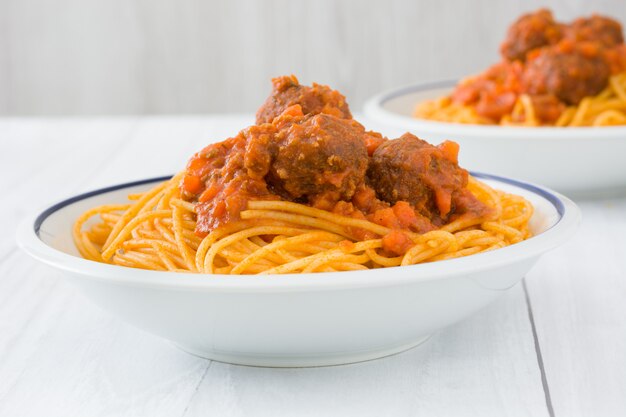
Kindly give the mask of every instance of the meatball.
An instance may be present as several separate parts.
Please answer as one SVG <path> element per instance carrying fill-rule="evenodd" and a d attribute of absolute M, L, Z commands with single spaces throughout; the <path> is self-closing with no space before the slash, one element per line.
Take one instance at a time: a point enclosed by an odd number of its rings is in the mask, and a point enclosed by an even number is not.
<path fill-rule="evenodd" d="M 605 88 L 608 83 L 610 72 L 609 65 L 599 53 L 589 54 L 589 51 L 575 48 L 564 49 L 553 47 L 542 50 L 538 55 L 528 62 L 524 76 L 524 81 L 530 94 L 553 94 L 565 103 L 571 105 L 577 105 L 584 97 L 595 95 Z"/>
<path fill-rule="evenodd" d="M 597 42 L 606 47 L 612 47 L 624 43 L 624 39 L 621 24 L 617 21 L 610 18 L 598 15 L 594 15 L 588 18 L 580 18 L 574 21 L 566 30 L 566 36 L 575 41 L 588 41 Z"/>
<path fill-rule="evenodd" d="M 534 49 L 558 42 L 562 37 L 562 26 L 555 21 L 551 12 L 546 9 L 541 9 L 533 13 L 523 15 L 509 27 L 505 40 L 501 46 L 501 53 L 507 60 L 519 60 L 524 61 L 528 52 Z"/>
<path fill-rule="evenodd" d="M 418 138 L 409 132 L 397 139 L 384 142 L 376 150 L 372 156 L 368 173 L 368 177 L 379 198 L 391 204 L 401 201 L 405 201 L 411 204 L 418 212 L 431 220 L 444 219 L 453 211 L 453 196 L 466 187 L 468 180 L 468 175 L 467 171 L 459 167 L 456 159 L 459 146 L 452 142 L 445 142 L 436 147 Z"/>
<path fill-rule="evenodd" d="M 337 91 L 333 90 L 326 86 L 313 83 L 311 87 L 300 85 L 296 77 L 292 75 L 279 77 L 272 79 L 273 90 L 271 94 L 257 112 L 256 119 L 256 124 L 266 123 L 270 123 L 286 109 L 291 106 L 298 104 L 301 106 L 304 114 L 316 114 L 323 113 L 346 119 L 352 118 L 349 108 L 344 96 Z"/>
<path fill-rule="evenodd" d="M 368 156 L 364 138 L 364 127 L 352 120 L 347 120 L 324 114 L 319 114 L 305 117 L 299 122 L 287 125 L 275 135 L 275 140 L 278 145 L 273 161 L 266 179 L 270 187 L 285 198 L 300 201 L 306 201 L 322 208 L 330 207 L 339 200 L 350 200 L 354 194 L 357 187 L 364 181 L 368 163 Z"/>

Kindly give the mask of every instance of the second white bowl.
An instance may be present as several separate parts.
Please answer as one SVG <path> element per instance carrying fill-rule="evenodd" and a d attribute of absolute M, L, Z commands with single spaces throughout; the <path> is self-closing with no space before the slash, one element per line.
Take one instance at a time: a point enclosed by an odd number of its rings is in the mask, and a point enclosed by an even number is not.
<path fill-rule="evenodd" d="M 593 194 L 626 190 L 626 126 L 608 127 L 567 127 L 563 128 L 549 127 L 511 127 L 476 125 L 438 122 L 415 118 L 412 114 L 418 103 L 449 94 L 456 82 L 445 81 L 437 83 L 413 85 L 380 94 L 369 100 L 365 107 L 365 116 L 389 128 L 389 134 L 399 134 L 409 131 L 430 142 L 437 142 L 448 139 L 460 144 L 460 164 L 467 169 L 477 169 L 501 175 L 543 184 L 564 193 Z"/>

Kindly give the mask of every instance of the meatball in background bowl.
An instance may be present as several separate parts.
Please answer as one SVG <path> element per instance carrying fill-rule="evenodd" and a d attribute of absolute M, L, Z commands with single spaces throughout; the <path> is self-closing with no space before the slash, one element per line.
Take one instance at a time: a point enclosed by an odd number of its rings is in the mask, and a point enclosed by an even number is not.
<path fill-rule="evenodd" d="M 413 113 L 418 103 L 449 95 L 458 81 L 443 81 L 434 83 L 411 85 L 382 93 L 368 100 L 365 106 L 365 115 L 371 120 L 380 124 L 385 133 L 391 136 L 398 135 L 408 131 L 425 140 L 434 143 L 450 139 L 458 143 L 463 151 L 460 156 L 460 164 L 470 170 L 479 170 L 543 184 L 564 193 L 580 195 L 593 195 L 626 191 L 626 165 L 623 161 L 626 150 L 626 126 L 594 127 L 510 127 L 495 125 L 475 125 L 440 122 L 415 118 Z"/>

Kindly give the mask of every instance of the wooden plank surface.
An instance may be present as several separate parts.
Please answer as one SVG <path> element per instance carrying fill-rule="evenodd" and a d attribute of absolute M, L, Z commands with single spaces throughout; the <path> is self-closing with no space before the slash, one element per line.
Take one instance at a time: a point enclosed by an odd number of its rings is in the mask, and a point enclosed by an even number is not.
<path fill-rule="evenodd" d="M 242 367 L 214 362 L 199 386 L 198 394 L 193 397 L 188 409 L 188 416 L 201 416 L 208 409 L 215 415 L 240 416 L 256 415 L 263 416 L 291 415 L 358 416 L 549 416 L 547 410 L 522 288 L 517 286 L 503 298 L 470 319 L 437 334 L 424 346 L 389 358 L 348 366 L 307 369 L 273 369 Z"/>
<path fill-rule="evenodd" d="M 596 200 L 579 201 L 583 214 L 583 223 L 580 231 L 574 240 L 546 256 L 527 277 L 528 289 L 533 309 L 553 405 L 556 415 L 576 417 L 591 416 L 626 416 L 626 198 L 608 198 Z"/>
<path fill-rule="evenodd" d="M 624 330 L 625 217 L 626 199 L 582 202 L 586 222 L 575 241 L 543 258 L 527 279 L 528 301 L 523 286 L 517 286 L 505 296 L 470 319 L 438 333 L 425 346 L 399 355 L 356 365 L 309 369 L 271 369 L 234 366 L 195 358 L 172 347 L 169 343 L 133 328 L 93 306 L 52 270 L 40 265 L 16 249 L 13 237 L 16 223 L 28 209 L 82 191 L 114 183 L 171 173 L 183 167 L 188 156 L 212 140 L 227 138 L 251 121 L 252 116 L 216 116 L 212 117 L 91 119 L 0 119 L 0 189 L 6 200 L 0 207 L 0 383 L 0 416 L 135 416 L 347 415 L 370 416 L 453 415 L 500 416 L 555 416 L 625 415 Z"/>
<path fill-rule="evenodd" d="M 99 114 L 253 112 L 270 92 L 269 78 L 292 72 L 308 83 L 314 81 L 329 84 L 343 92 L 354 110 L 359 110 L 367 97 L 384 90 L 411 83 L 463 77 L 481 70 L 498 59 L 498 48 L 508 25 L 522 13 L 546 6 L 552 7 L 559 19 L 568 20 L 580 15 L 601 12 L 626 22 L 626 9 L 622 0 L 571 1 L 516 0 L 512 1 L 484 0 L 432 1 L 323 0 L 296 2 L 285 0 L 176 1 L 164 0 L 139 1 L 115 0 L 0 0 L 0 114 Z"/>

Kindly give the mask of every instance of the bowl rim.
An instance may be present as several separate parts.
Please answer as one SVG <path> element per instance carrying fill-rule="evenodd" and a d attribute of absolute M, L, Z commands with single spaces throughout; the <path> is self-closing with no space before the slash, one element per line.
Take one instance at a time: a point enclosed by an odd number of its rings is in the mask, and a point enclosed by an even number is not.
<path fill-rule="evenodd" d="M 555 209 L 560 218 L 549 229 L 525 241 L 496 250 L 455 259 L 408 266 L 385 268 L 384 277 L 380 269 L 361 271 L 272 275 L 261 277 L 250 275 L 233 276 L 220 274 L 197 274 L 163 271 L 152 271 L 99 263 L 71 255 L 47 245 L 39 236 L 40 227 L 49 216 L 65 207 L 94 196 L 133 187 L 167 180 L 172 176 L 163 176 L 114 185 L 75 195 L 47 206 L 42 210 L 36 210 L 22 220 L 16 235 L 18 246 L 34 258 L 57 269 L 87 278 L 112 282 L 122 285 L 157 287 L 184 290 L 241 291 L 245 292 L 323 290 L 389 286 L 456 277 L 502 266 L 535 257 L 562 244 L 574 234 L 581 220 L 581 212 L 575 203 L 566 197 L 547 188 L 534 184 L 494 175 L 471 171 L 473 176 L 519 187 L 546 199 Z"/>
<path fill-rule="evenodd" d="M 626 126 L 609 126 L 595 127 L 591 126 L 575 127 L 533 127 L 489 125 L 479 125 L 443 122 L 411 117 L 387 110 L 384 105 L 390 101 L 403 96 L 416 93 L 424 93 L 445 88 L 453 88 L 459 80 L 447 79 L 430 82 L 411 84 L 384 91 L 368 99 L 364 106 L 364 112 L 366 116 L 374 121 L 407 129 L 446 135 L 463 134 L 475 137 L 506 139 L 543 140 L 554 140 L 563 141 L 566 134 L 567 139 L 592 140 L 618 140 L 623 141 L 626 134 Z"/>

